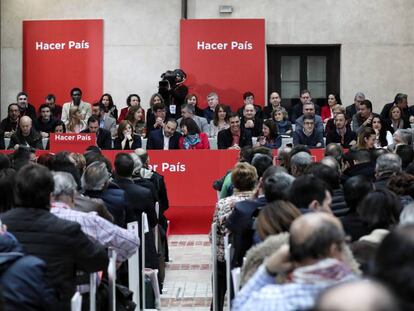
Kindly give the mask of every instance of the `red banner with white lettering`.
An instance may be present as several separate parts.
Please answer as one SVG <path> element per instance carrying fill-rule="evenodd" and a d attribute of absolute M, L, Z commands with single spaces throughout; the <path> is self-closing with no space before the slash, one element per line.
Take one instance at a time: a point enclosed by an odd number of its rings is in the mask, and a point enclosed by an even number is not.
<path fill-rule="evenodd" d="M 211 92 L 216 92 L 219 96 L 220 102 L 231 106 L 232 110 L 235 110 L 243 105 L 243 99 L 242 94 L 247 91 L 255 93 L 255 104 L 265 105 L 265 24 L 264 19 L 198 19 L 196 20 L 181 20 L 180 55 L 180 66 L 187 74 L 186 84 L 192 92 L 197 93 L 201 108 L 207 107 L 206 96 Z"/>
<path fill-rule="evenodd" d="M 84 153 L 87 148 L 92 145 L 96 145 L 96 133 L 50 133 L 49 143 L 50 145 L 50 152 L 55 153 L 66 151 L 74 152 L 79 153 Z"/>
<path fill-rule="evenodd" d="M 45 96 L 51 93 L 55 94 L 58 104 L 70 101 L 70 90 L 75 87 L 79 87 L 83 92 L 82 100 L 89 102 L 94 102 L 101 96 L 103 88 L 103 20 L 46 20 L 42 21 L 23 21 L 23 90 L 28 93 L 30 102 L 37 108 L 44 102 Z"/>

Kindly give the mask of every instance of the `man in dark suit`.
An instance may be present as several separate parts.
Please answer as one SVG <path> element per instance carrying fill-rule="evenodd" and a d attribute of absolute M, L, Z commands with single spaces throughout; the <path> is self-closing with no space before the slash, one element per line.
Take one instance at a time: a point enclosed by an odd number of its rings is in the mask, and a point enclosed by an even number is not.
<path fill-rule="evenodd" d="M 357 92 L 355 95 L 353 104 L 346 107 L 346 115 L 347 119 L 352 119 L 354 115 L 358 112 L 359 108 L 359 105 L 365 100 L 365 96 L 364 93 L 360 92 Z"/>
<path fill-rule="evenodd" d="M 166 150 L 179 149 L 178 142 L 181 135 L 176 131 L 177 127 L 177 122 L 173 119 L 169 119 L 164 126 L 164 128 L 156 130 L 150 132 L 148 136 L 147 147 L 145 147 L 149 150 L 154 149 L 162 150 Z"/>
<path fill-rule="evenodd" d="M 112 142 L 111 135 L 110 131 L 107 130 L 99 127 L 99 120 L 94 116 L 90 116 L 87 122 L 88 128 L 82 131 L 81 133 L 95 133 L 98 147 L 103 150 L 108 150 L 112 149 Z"/>
<path fill-rule="evenodd" d="M 245 131 L 241 128 L 240 123 L 240 116 L 236 113 L 230 113 L 229 117 L 230 127 L 229 129 L 223 130 L 218 133 L 218 140 L 217 138 L 218 149 L 234 149 L 239 150 L 245 146 L 252 146 L 252 137 L 250 131 Z"/>

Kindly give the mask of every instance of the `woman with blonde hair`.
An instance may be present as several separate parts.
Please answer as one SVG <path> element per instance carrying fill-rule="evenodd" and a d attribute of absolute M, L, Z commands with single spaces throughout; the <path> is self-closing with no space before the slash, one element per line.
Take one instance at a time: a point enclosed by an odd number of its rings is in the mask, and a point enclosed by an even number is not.
<path fill-rule="evenodd" d="M 80 110 L 78 106 L 74 106 L 69 109 L 69 116 L 68 120 L 65 125 L 66 125 L 66 132 L 69 133 L 79 133 L 83 130 L 87 128 L 87 124 L 85 120 L 82 119 L 82 115 Z"/>

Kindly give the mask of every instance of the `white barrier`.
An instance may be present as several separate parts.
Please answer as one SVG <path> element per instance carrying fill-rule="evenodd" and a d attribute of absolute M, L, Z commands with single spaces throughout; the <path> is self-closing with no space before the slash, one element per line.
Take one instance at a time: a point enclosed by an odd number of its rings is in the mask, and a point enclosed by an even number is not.
<path fill-rule="evenodd" d="M 228 311 L 232 310 L 231 309 L 231 283 L 232 285 L 231 278 L 231 246 L 232 246 L 229 242 L 229 234 L 226 234 L 225 239 L 224 237 L 225 251 L 226 271 L 226 275 L 227 295 L 227 307 Z"/>
<path fill-rule="evenodd" d="M 109 257 L 108 273 L 109 295 L 109 310 L 114 311 L 116 311 L 116 268 L 117 255 L 116 251 L 112 248 L 111 247 L 108 249 Z"/>
<path fill-rule="evenodd" d="M 82 295 L 77 291 L 73 296 L 71 300 L 71 311 L 81 311 L 82 309 Z"/>
<path fill-rule="evenodd" d="M 89 310 L 92 311 L 96 311 L 96 299 L 97 281 L 97 273 L 91 273 L 90 276 L 90 295 Z"/>
<path fill-rule="evenodd" d="M 217 297 L 216 298 L 217 284 L 218 280 L 217 279 L 217 252 L 216 254 L 217 246 L 217 224 L 213 223 L 211 227 L 212 238 L 211 247 L 212 269 L 212 301 L 213 311 L 217 311 L 218 310 Z"/>
<path fill-rule="evenodd" d="M 129 288 L 133 293 L 133 300 L 137 305 L 139 309 L 140 303 L 140 284 L 139 277 L 140 273 L 139 268 L 139 248 L 138 248 L 134 255 L 131 256 L 128 260 L 128 270 Z M 139 229 L 138 222 L 136 221 L 127 224 L 128 230 L 133 231 L 139 238 Z"/>
<path fill-rule="evenodd" d="M 142 307 L 144 311 L 146 309 L 145 288 L 145 235 L 148 231 L 149 233 L 149 228 L 148 221 L 146 213 L 142 213 L 141 218 L 141 254 L 142 272 L 141 270 L 142 276 L 142 282 L 141 286 L 142 296 Z"/>

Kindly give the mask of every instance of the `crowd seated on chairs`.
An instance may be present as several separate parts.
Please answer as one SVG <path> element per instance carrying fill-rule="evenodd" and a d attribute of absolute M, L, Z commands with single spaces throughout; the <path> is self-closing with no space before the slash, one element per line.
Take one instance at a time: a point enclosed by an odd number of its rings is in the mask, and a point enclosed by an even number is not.
<path fill-rule="evenodd" d="M 413 310 L 414 199 L 414 167 L 413 134 L 410 124 L 414 123 L 414 108 L 408 106 L 407 95 L 401 93 L 377 115 L 372 104 L 361 91 L 357 93 L 353 104 L 343 109 L 338 95 L 330 94 L 328 105 L 321 108 L 321 118 L 308 90 L 302 91 L 300 105 L 287 112 L 282 106 L 279 94 L 273 91 L 264 110 L 255 104 L 253 94 L 246 91 L 243 105 L 236 113 L 220 103 L 217 93 L 208 94 L 209 107 L 203 110 L 198 107 L 196 94 L 182 100 L 183 108 L 171 111 L 171 97 L 166 105 L 161 94 L 154 94 L 143 131 L 144 114 L 138 94 L 131 94 L 118 118 L 111 94 L 104 94 L 99 102 L 93 106 L 81 100 L 83 91 L 75 87 L 71 92 L 72 101 L 60 107 L 52 96 L 53 104 L 41 105 L 38 119 L 24 92 L 19 93 L 16 104 L 9 105 L 7 117 L 1 122 L 2 148 L 15 150 L 10 155 L 0 154 L 0 220 L 3 225 L 0 229 L 0 291 L 5 309 L 24 309 L 69 310 L 70 300 L 76 292 L 83 297 L 83 309 L 88 309 L 90 290 L 89 273 L 108 270 L 108 248 L 117 252 L 117 285 L 124 294 L 130 284 L 128 259 L 144 252 L 146 261 L 137 263 L 137 271 L 143 267 L 157 271 L 157 289 L 162 290 L 165 262 L 169 260 L 166 234 L 168 222 L 163 213 L 168 209 L 168 198 L 163 177 L 150 169 L 147 149 L 225 149 L 240 150 L 239 162 L 213 187 L 221 193 L 212 220 L 218 230 L 210 235 L 216 258 L 212 307 L 222 310 L 227 296 L 234 310 L 350 310 L 344 302 L 375 311 L 378 301 L 391 310 Z M 36 158 L 34 149 L 46 149 L 49 134 L 65 132 L 68 128 L 76 132 L 97 133 L 97 146 L 91 146 L 82 154 L 70 152 L 48 153 Z M 97 310 L 103 310 L 108 303 L 110 274 L 98 273 Z M 325 146 L 325 158 L 315 164 L 310 149 Z M 100 151 L 115 147 L 119 150 L 113 165 Z M 128 223 L 137 221 L 139 232 L 127 230 Z M 372 294 L 382 298 L 374 301 L 361 298 Z M 226 271 L 232 269 L 234 277 L 229 284 Z M 278 156 L 274 158 L 272 149 L 278 149 Z M 297 117 L 289 121 L 289 112 Z M 148 224 L 147 233 L 140 232 Z M 143 224 L 142 213 L 148 217 Z M 145 275 L 138 276 L 146 282 Z"/>

